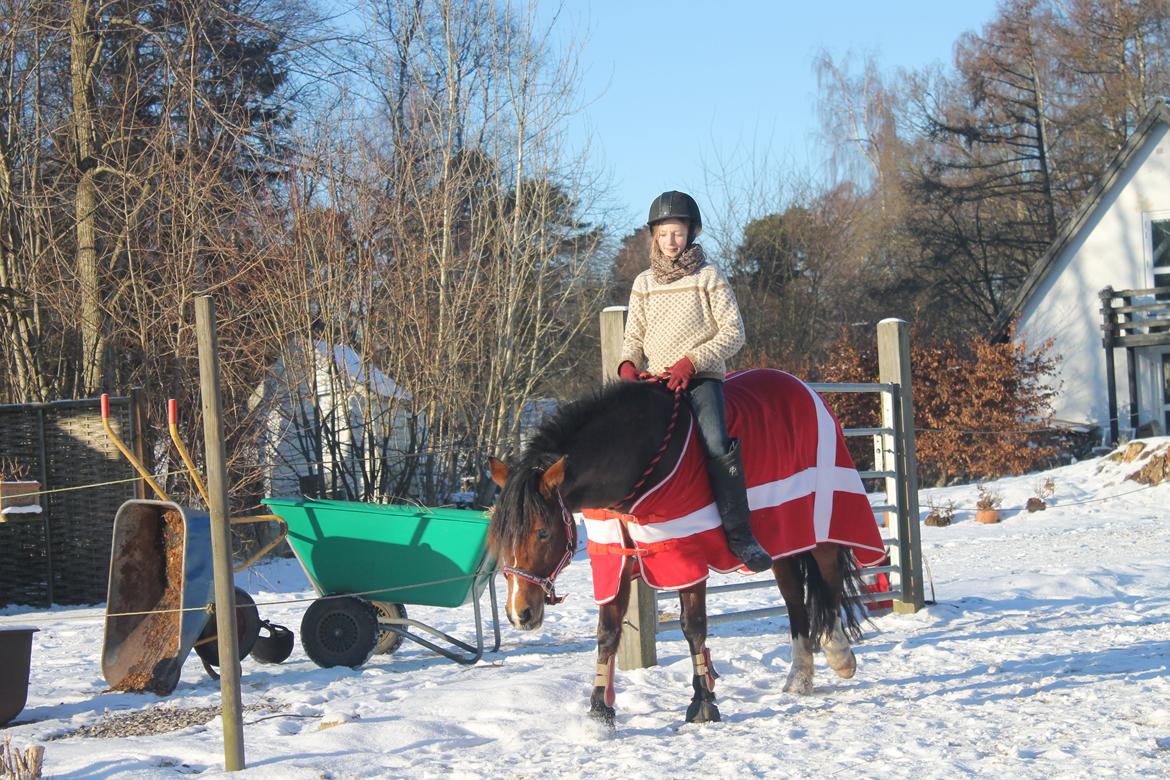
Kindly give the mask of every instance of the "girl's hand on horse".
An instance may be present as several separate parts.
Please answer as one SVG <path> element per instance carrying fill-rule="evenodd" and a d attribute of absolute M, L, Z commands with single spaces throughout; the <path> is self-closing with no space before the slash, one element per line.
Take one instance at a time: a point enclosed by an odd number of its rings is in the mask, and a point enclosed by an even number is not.
<path fill-rule="evenodd" d="M 692 362 L 688 357 L 685 356 L 674 364 L 668 367 L 667 371 L 669 378 L 667 382 L 667 386 L 669 390 L 676 392 L 680 390 L 685 390 L 694 374 L 695 368 Z"/>
<path fill-rule="evenodd" d="M 620 378 L 625 381 L 636 382 L 640 380 L 639 372 L 635 366 L 631 361 L 623 361 L 619 366 L 618 373 Z"/>

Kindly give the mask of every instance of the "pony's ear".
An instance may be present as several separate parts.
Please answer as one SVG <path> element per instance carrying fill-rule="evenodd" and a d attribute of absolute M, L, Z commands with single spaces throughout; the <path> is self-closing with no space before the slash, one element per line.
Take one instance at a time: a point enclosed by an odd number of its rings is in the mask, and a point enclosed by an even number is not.
<path fill-rule="evenodd" d="M 540 492 L 547 498 L 551 498 L 554 490 L 560 486 L 564 481 L 567 456 L 562 456 L 541 475 Z"/>
<path fill-rule="evenodd" d="M 509 470 L 508 466 L 498 459 L 494 457 L 489 457 L 489 464 L 492 480 L 501 488 L 503 488 L 509 476 Z"/>

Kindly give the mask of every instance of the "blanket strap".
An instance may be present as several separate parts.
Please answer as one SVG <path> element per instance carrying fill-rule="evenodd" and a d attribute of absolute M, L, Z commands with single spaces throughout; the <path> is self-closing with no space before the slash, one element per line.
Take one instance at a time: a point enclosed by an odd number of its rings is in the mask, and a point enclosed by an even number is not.
<path fill-rule="evenodd" d="M 628 557 L 642 557 L 646 555 L 647 551 L 636 548 L 628 548 L 619 543 L 598 543 L 587 539 L 587 550 L 590 555 L 618 555 Z"/>
<path fill-rule="evenodd" d="M 657 542 L 653 542 L 637 548 L 628 548 L 619 543 L 599 543 L 587 540 L 587 550 L 590 555 L 618 555 L 626 557 L 645 558 L 659 553 L 663 553 L 680 546 L 680 541 L 676 539 L 670 539 Z"/>

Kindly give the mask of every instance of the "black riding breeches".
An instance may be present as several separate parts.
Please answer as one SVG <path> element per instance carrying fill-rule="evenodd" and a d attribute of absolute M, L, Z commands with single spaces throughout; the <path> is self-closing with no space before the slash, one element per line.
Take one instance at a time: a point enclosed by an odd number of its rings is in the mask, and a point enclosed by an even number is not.
<path fill-rule="evenodd" d="M 728 454 L 730 443 L 727 428 L 723 382 L 717 379 L 703 378 L 691 381 L 686 391 L 689 402 L 696 421 L 700 438 L 709 459 Z"/>

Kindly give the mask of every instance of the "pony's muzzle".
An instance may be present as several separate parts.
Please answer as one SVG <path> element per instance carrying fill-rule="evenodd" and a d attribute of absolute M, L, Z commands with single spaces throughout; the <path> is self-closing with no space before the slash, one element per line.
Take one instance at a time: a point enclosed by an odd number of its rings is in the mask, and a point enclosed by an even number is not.
<path fill-rule="evenodd" d="M 529 631 L 540 628 L 543 622 L 543 605 L 538 603 L 535 607 L 531 606 L 524 606 L 515 610 L 510 608 L 507 610 L 508 618 L 513 627 L 520 630 Z"/>
<path fill-rule="evenodd" d="M 508 577 L 508 597 L 505 607 L 505 611 L 510 624 L 515 628 L 520 630 L 529 631 L 539 628 L 543 623 L 544 601 L 544 593 L 542 589 L 534 586 L 517 577 Z"/>

